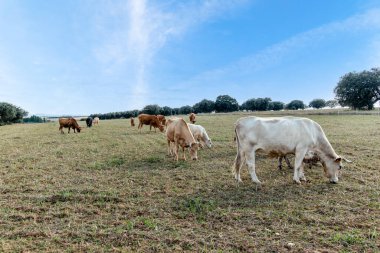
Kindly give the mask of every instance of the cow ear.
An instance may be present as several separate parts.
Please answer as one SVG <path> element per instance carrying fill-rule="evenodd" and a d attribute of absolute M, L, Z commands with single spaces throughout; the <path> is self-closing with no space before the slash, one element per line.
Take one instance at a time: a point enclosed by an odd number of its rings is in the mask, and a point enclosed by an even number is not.
<path fill-rule="evenodd" d="M 342 158 L 341 157 L 337 157 L 335 160 L 335 162 L 341 162 Z"/>

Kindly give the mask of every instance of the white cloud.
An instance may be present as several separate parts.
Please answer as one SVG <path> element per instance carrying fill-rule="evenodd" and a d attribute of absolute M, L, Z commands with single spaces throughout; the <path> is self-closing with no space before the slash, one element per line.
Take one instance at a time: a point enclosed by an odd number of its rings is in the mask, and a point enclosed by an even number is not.
<path fill-rule="evenodd" d="M 184 89 L 191 87 L 201 86 L 205 83 L 211 84 L 213 83 L 219 85 L 221 80 L 231 79 L 237 75 L 242 76 L 263 70 L 280 64 L 286 58 L 302 49 L 311 47 L 330 37 L 338 34 L 359 32 L 365 30 L 380 30 L 380 9 L 375 8 L 358 15 L 353 16 L 342 21 L 333 22 L 294 36 L 286 40 L 266 48 L 255 54 L 246 56 L 235 62 L 223 67 L 206 71 L 176 86 L 173 90 Z M 371 52 L 368 53 L 373 62 L 378 64 L 380 52 L 380 44 L 377 36 L 371 44 Z"/>
<path fill-rule="evenodd" d="M 97 27 L 102 37 L 106 38 L 100 46 L 95 49 L 95 54 L 98 60 L 103 63 L 107 73 L 112 75 L 116 72 L 126 72 L 131 76 L 131 80 L 126 80 L 126 89 L 131 90 L 134 99 L 130 100 L 130 106 L 134 108 L 140 108 L 148 103 L 147 98 L 153 94 L 149 94 L 149 68 L 157 51 L 164 47 L 171 38 L 183 35 L 191 28 L 215 18 L 231 9 L 237 8 L 248 1 L 246 0 L 232 0 L 228 1 L 218 0 L 208 0 L 204 1 L 196 0 L 183 2 L 169 1 L 164 2 L 160 1 L 154 2 L 146 0 L 131 0 L 126 4 L 123 2 L 113 2 L 106 8 L 107 12 L 97 19 Z M 113 18 L 117 21 L 109 22 Z"/>

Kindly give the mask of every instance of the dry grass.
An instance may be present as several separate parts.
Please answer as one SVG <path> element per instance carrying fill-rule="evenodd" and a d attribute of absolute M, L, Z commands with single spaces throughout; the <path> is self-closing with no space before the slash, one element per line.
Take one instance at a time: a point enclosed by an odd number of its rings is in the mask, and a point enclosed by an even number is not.
<path fill-rule="evenodd" d="M 11 252 L 108 252 L 159 252 L 176 251 L 221 252 L 379 252 L 380 230 L 380 117 L 376 115 L 347 115 L 343 116 L 313 115 L 307 116 L 320 123 L 336 152 L 354 161 L 346 166 L 338 185 L 329 184 L 319 166 L 305 172 L 310 182 L 295 186 L 292 181 L 292 171 L 286 169 L 281 171 L 277 170 L 276 160 L 259 156 L 257 160 L 257 175 L 264 184 L 258 191 L 250 180 L 246 168 L 242 174 L 243 184 L 237 185 L 231 173 L 231 168 L 236 152 L 233 140 L 233 124 L 242 114 L 226 114 L 222 115 L 197 115 L 197 122 L 205 127 L 214 144 L 214 148 L 199 151 L 199 161 L 175 162 L 166 155 L 166 142 L 164 134 L 151 132 L 145 125 L 140 135 L 136 128 L 131 128 L 128 120 L 101 121 L 99 125 L 78 134 L 59 134 L 57 123 L 2 126 L 0 133 L 0 251 Z M 285 246 L 290 242 L 295 244 L 289 251 Z"/>

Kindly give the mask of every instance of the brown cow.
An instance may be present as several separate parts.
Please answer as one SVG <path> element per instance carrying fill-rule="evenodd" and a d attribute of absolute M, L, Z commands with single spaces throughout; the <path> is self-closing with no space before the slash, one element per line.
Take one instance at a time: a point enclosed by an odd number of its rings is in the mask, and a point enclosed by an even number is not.
<path fill-rule="evenodd" d="M 73 118 L 59 118 L 59 122 L 60 126 L 59 129 L 63 135 L 64 133 L 64 132 L 62 128 L 68 128 L 68 133 L 70 133 L 70 129 L 73 128 L 74 132 L 74 134 L 77 129 L 78 133 L 80 132 L 81 128 L 78 124 L 76 120 Z"/>
<path fill-rule="evenodd" d="M 132 127 L 134 127 L 135 126 L 134 119 L 135 118 L 131 117 L 130 122 Z"/>
<path fill-rule="evenodd" d="M 158 119 L 161 124 L 161 125 L 165 126 L 166 124 L 166 119 L 164 115 L 156 115 Z M 158 128 L 157 124 L 154 123 L 150 125 L 150 131 L 153 125 L 154 129 L 155 127 L 155 131 L 157 127 Z"/>
<path fill-rule="evenodd" d="M 139 115 L 138 116 L 139 122 L 138 129 L 140 129 L 140 133 L 143 125 L 148 125 L 152 126 L 156 128 L 159 128 L 162 133 L 164 131 L 164 127 L 160 122 L 157 116 L 155 115 L 141 114 Z"/>
<path fill-rule="evenodd" d="M 195 114 L 193 113 L 192 112 L 189 116 L 190 121 L 193 125 L 196 121 L 195 118 Z"/>
<path fill-rule="evenodd" d="M 167 122 L 167 126 L 166 133 L 168 145 L 168 154 L 172 156 L 172 149 L 170 144 L 174 142 L 174 147 L 173 149 L 176 161 L 178 161 L 178 154 L 179 146 L 183 147 L 182 148 L 183 154 L 183 159 L 186 160 L 185 152 L 185 148 L 190 148 L 190 153 L 191 159 L 196 160 L 198 159 L 197 155 L 197 151 L 199 146 L 199 144 L 194 138 L 186 122 L 181 118 L 179 119 L 174 119 Z"/>
<path fill-rule="evenodd" d="M 161 123 L 161 124 L 165 126 L 166 122 L 166 119 L 164 115 L 157 115 L 158 118 Z"/>

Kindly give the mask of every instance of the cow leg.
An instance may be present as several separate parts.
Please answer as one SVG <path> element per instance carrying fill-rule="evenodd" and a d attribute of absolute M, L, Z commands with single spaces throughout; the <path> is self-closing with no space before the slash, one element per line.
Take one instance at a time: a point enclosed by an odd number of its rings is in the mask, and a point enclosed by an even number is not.
<path fill-rule="evenodd" d="M 285 160 L 287 165 L 289 169 L 293 169 L 293 167 L 291 165 L 289 160 L 287 156 L 285 156 Z"/>
<path fill-rule="evenodd" d="M 168 146 L 168 156 L 171 156 L 172 155 L 171 144 L 170 146 L 171 142 L 170 140 L 167 140 Z"/>
<path fill-rule="evenodd" d="M 243 151 L 238 146 L 237 154 L 235 158 L 234 164 L 233 169 L 234 167 L 234 174 L 235 178 L 238 182 L 238 183 L 242 182 L 240 175 L 240 172 L 242 167 L 245 162 L 245 156 Z"/>
<path fill-rule="evenodd" d="M 185 151 L 185 147 L 182 147 L 183 156 L 183 160 L 187 161 L 186 160 Z"/>
<path fill-rule="evenodd" d="M 281 170 L 282 170 L 282 161 L 284 157 L 282 156 L 280 156 L 278 160 L 278 169 Z"/>
<path fill-rule="evenodd" d="M 61 134 L 64 134 L 64 131 L 61 129 L 64 128 L 60 126 L 59 129 L 61 132 Z"/>
<path fill-rule="evenodd" d="M 175 160 L 178 161 L 178 153 L 179 149 L 178 144 L 179 143 L 175 142 L 174 152 L 175 156 Z"/>
<path fill-rule="evenodd" d="M 246 155 L 246 161 L 248 168 L 248 170 L 251 176 L 251 178 L 253 182 L 260 185 L 261 183 L 257 177 L 255 170 L 255 151 L 253 151 L 247 154 Z"/>
<path fill-rule="evenodd" d="M 298 173 L 299 179 L 306 182 L 307 181 L 305 176 L 304 173 L 304 163 L 302 163 L 299 169 Z"/>
<path fill-rule="evenodd" d="M 69 126 L 68 129 L 68 133 L 70 133 L 71 128 Z"/>
<path fill-rule="evenodd" d="M 295 160 L 293 181 L 299 184 L 301 183 L 300 180 L 300 170 L 302 166 L 302 172 L 303 170 L 303 160 L 305 156 L 307 149 L 299 149 L 296 151 Z M 303 174 L 302 180 L 306 178 L 304 176 Z"/>

